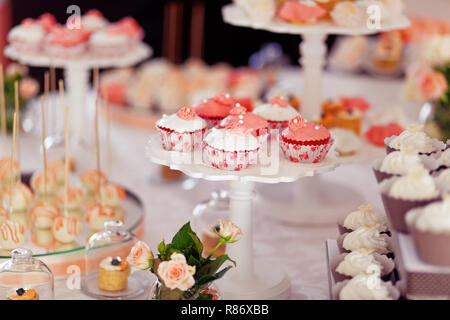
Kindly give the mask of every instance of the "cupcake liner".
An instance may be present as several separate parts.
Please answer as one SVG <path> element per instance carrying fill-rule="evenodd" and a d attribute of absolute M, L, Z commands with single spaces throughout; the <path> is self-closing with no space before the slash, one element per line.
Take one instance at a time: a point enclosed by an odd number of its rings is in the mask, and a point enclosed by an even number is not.
<path fill-rule="evenodd" d="M 85 53 L 85 52 L 87 48 L 87 44 L 86 43 L 82 43 L 71 47 L 65 47 L 57 45 L 47 44 L 46 43 L 45 49 L 46 53 L 51 56 L 53 57 L 64 58 L 72 58 L 77 57 Z"/>
<path fill-rule="evenodd" d="M 169 130 L 159 127 L 157 127 L 160 134 L 162 145 L 165 150 L 170 151 L 189 152 L 197 150 L 201 148 L 204 132 L 205 134 L 205 129 L 199 130 L 192 132 L 186 132 L 182 133 Z"/>
<path fill-rule="evenodd" d="M 238 171 L 246 168 L 253 164 L 257 164 L 258 154 L 259 149 L 247 151 L 230 151 L 220 150 L 216 149 L 205 143 L 204 142 L 203 151 L 203 163 L 222 170 Z"/>
<path fill-rule="evenodd" d="M 381 255 L 377 253 L 373 253 L 375 260 L 379 262 L 382 266 L 383 271 L 381 274 L 382 279 L 387 279 L 391 276 L 395 266 L 394 260 L 387 258 L 386 255 Z M 337 268 L 347 255 L 349 253 L 343 253 L 336 256 L 331 259 L 329 265 L 331 271 L 334 279 L 336 283 L 347 279 L 351 279 L 351 276 L 347 276 L 336 271 Z"/>
<path fill-rule="evenodd" d="M 398 176 L 400 175 L 391 174 L 384 172 L 383 172 L 379 170 L 381 166 L 383 159 L 378 159 L 373 163 L 372 167 L 377 183 L 381 183 L 383 180 L 388 179 L 394 176 Z"/>
<path fill-rule="evenodd" d="M 224 118 L 217 118 L 201 117 L 201 118 L 205 120 L 207 125 L 206 127 L 207 129 L 211 129 L 215 127 L 218 127 L 220 123 L 223 119 Z"/>
<path fill-rule="evenodd" d="M 421 231 L 414 227 L 410 227 L 411 231 L 416 250 L 421 259 L 427 263 L 442 266 L 450 266 L 450 234 L 435 234 L 431 232 L 427 232 Z"/>
<path fill-rule="evenodd" d="M 349 233 L 353 231 L 345 227 L 341 224 L 338 223 L 337 225 L 339 234 L 342 235 L 346 233 Z"/>
<path fill-rule="evenodd" d="M 286 142 L 281 139 L 280 143 L 280 147 L 282 151 L 286 158 L 293 162 L 308 163 L 318 163 L 326 158 L 327 155 L 334 142 L 334 138 L 330 138 L 329 142 L 327 144 L 319 145 L 302 145 L 294 144 Z"/>
<path fill-rule="evenodd" d="M 335 285 L 332 289 L 332 300 L 340 300 L 339 297 L 341 291 L 344 287 L 350 280 L 346 279 L 348 280 L 341 281 L 336 283 Z M 400 292 L 399 290 L 396 286 L 392 285 L 393 286 L 389 286 L 389 296 L 393 297 L 393 300 L 399 300 L 400 298 Z"/>

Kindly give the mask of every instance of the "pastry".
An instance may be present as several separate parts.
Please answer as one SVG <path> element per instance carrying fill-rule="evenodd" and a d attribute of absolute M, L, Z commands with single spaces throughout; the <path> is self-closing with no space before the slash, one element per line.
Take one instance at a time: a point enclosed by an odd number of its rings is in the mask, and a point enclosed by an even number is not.
<path fill-rule="evenodd" d="M 385 216 L 375 211 L 371 205 L 362 205 L 356 210 L 348 214 L 343 220 L 338 223 L 338 226 L 340 234 L 348 233 L 353 231 L 361 227 L 369 227 L 378 226 L 378 229 L 383 232 L 387 230 L 387 220 Z"/>
<path fill-rule="evenodd" d="M 101 186 L 100 193 L 101 203 L 112 207 L 117 207 L 121 205 L 121 204 L 125 199 L 127 195 L 126 191 L 121 187 L 117 185 L 110 183 L 108 183 Z"/>
<path fill-rule="evenodd" d="M 59 216 L 61 212 L 58 206 L 51 202 L 37 202 L 33 207 L 30 212 L 32 222 L 35 227 L 44 229 L 51 228 L 53 224 L 54 219 Z"/>
<path fill-rule="evenodd" d="M 423 130 L 424 129 L 423 125 L 413 125 L 415 126 L 410 126 L 399 135 L 390 137 L 385 140 L 386 148 L 387 153 L 391 152 L 395 150 L 399 150 L 403 147 L 410 147 L 421 154 L 430 154 L 438 152 L 444 150 L 446 147 L 442 141 L 429 137 Z"/>
<path fill-rule="evenodd" d="M 380 35 L 378 43 L 376 45 L 373 60 L 373 66 L 378 72 L 383 73 L 392 73 L 396 71 L 400 66 L 403 59 L 403 43 L 399 32 L 391 31 L 392 32 L 383 33 Z"/>
<path fill-rule="evenodd" d="M 23 288 L 18 288 L 11 294 L 7 296 L 8 301 L 9 300 L 39 300 L 39 296 L 36 290 L 37 289 L 31 288 L 27 289 Z"/>
<path fill-rule="evenodd" d="M 337 283 L 333 291 L 334 299 L 339 300 L 398 300 L 400 296 L 399 290 L 393 286 L 391 282 L 381 281 L 379 274 L 371 272 L 373 273 L 362 273 L 349 280 L 347 280 Z M 376 270 L 376 267 L 372 268 Z"/>
<path fill-rule="evenodd" d="M 84 14 L 81 21 L 82 27 L 92 32 L 100 30 L 106 27 L 109 23 L 107 19 L 105 19 L 103 15 L 99 10 L 92 9 L 90 10 Z"/>
<path fill-rule="evenodd" d="M 196 111 L 190 107 L 185 107 L 180 109 L 177 113 L 169 116 L 166 116 L 157 121 L 156 126 L 160 134 L 163 148 L 169 151 L 179 151 L 190 152 L 199 149 L 207 126 L 207 122 L 197 115 Z"/>
<path fill-rule="evenodd" d="M 327 11 L 324 9 L 313 0 L 287 0 L 281 7 L 278 12 L 278 17 L 290 23 L 301 24 L 314 24 L 319 19 L 323 17 L 327 14 Z"/>
<path fill-rule="evenodd" d="M 218 226 L 209 226 L 205 228 L 202 234 L 202 240 L 204 252 L 204 254 L 209 255 L 218 244 L 220 240 L 220 237 L 214 232 L 219 232 L 220 230 L 220 226 L 216 225 Z M 226 248 L 226 244 L 223 244 L 216 250 L 213 256 L 216 257 L 225 254 Z"/>
<path fill-rule="evenodd" d="M 64 205 L 67 210 L 76 210 L 81 208 L 85 199 L 83 189 L 72 186 L 68 186 L 67 191 L 67 203 L 65 203 L 66 199 L 66 192 L 64 188 L 60 189 L 56 196 L 56 200 L 58 204 L 62 207 L 64 207 Z"/>
<path fill-rule="evenodd" d="M 116 214 L 114 208 L 110 206 L 104 205 L 95 205 L 90 207 L 86 210 L 86 215 L 85 219 L 91 229 L 96 230 L 100 230 L 104 228 L 104 223 L 108 221 L 116 219 Z"/>
<path fill-rule="evenodd" d="M 364 10 L 359 6 L 355 5 L 352 1 L 343 1 L 336 4 L 330 14 L 334 23 L 339 26 L 351 28 L 355 28 L 365 26 L 366 19 L 366 15 Z"/>
<path fill-rule="evenodd" d="M 128 277 L 130 270 L 129 265 L 126 259 L 122 259 L 119 257 L 111 258 L 113 257 L 107 257 L 100 262 L 98 272 L 98 285 L 100 289 L 113 292 L 123 290 L 127 288 L 128 282 Z"/>
<path fill-rule="evenodd" d="M 45 36 L 45 32 L 41 25 L 33 19 L 28 18 L 23 20 L 21 24 L 16 26 L 12 28 L 8 34 L 8 40 L 10 43 L 17 51 L 30 54 L 39 52 L 42 48 L 43 41 Z"/>
<path fill-rule="evenodd" d="M 55 26 L 46 37 L 45 42 L 45 50 L 47 54 L 53 57 L 62 58 L 73 58 L 78 57 L 85 53 L 87 49 L 87 42 L 90 36 L 90 32 L 86 30 L 82 29 L 70 29 L 63 26 Z"/>
<path fill-rule="evenodd" d="M 82 224 L 77 218 L 63 216 L 59 216 L 54 219 L 52 227 L 52 233 L 54 238 L 58 241 L 62 243 L 70 243 L 74 241 L 79 233 L 82 231 Z"/>
<path fill-rule="evenodd" d="M 218 129 L 214 128 L 205 136 L 203 147 L 203 163 L 222 170 L 231 170 L 238 171 L 246 168 L 253 164 L 257 163 L 257 157 L 260 146 L 257 138 L 252 135 L 244 122 L 244 123 L 228 129 Z"/>
<path fill-rule="evenodd" d="M 202 100 L 194 105 L 193 107 L 198 115 L 206 121 L 208 129 L 217 126 L 223 119 L 229 115 L 229 113 L 235 104 L 235 100 L 228 94 L 219 94 L 212 98 Z"/>
<path fill-rule="evenodd" d="M 318 124 L 311 123 L 299 116 L 297 116 L 290 120 L 288 128 L 282 131 L 280 142 L 281 149 L 286 158 L 293 162 L 312 163 L 317 163 L 325 159 L 334 141 L 329 132 L 326 128 Z"/>
<path fill-rule="evenodd" d="M 51 170 L 47 170 L 46 175 L 46 183 L 44 183 L 44 173 L 40 172 L 36 172 L 32 175 L 30 183 L 36 197 L 36 198 L 40 198 L 45 199 L 52 198 L 55 194 L 57 190 L 58 186 L 57 178 L 55 172 Z"/>
<path fill-rule="evenodd" d="M 339 154 L 341 156 L 347 156 L 354 155 L 362 145 L 360 138 L 351 130 L 344 129 L 340 128 L 333 128 L 328 130 L 335 141 L 335 149 Z"/>
<path fill-rule="evenodd" d="M 25 240 L 25 225 L 9 220 L 3 222 L 0 226 L 0 246 L 2 249 L 9 250 L 15 249 L 20 247 L 24 244 Z"/>
<path fill-rule="evenodd" d="M 255 21 L 255 22 L 263 24 L 268 22 L 272 20 L 275 15 L 276 9 L 276 4 L 275 0 L 247 0 L 239 2 L 240 6 L 244 10 L 251 20 Z"/>
<path fill-rule="evenodd" d="M 266 119 L 269 123 L 269 129 L 275 129 L 282 130 L 288 127 L 289 120 L 299 115 L 298 111 L 293 107 L 285 100 L 277 96 L 270 99 L 269 103 L 263 104 L 257 107 L 252 112 Z"/>

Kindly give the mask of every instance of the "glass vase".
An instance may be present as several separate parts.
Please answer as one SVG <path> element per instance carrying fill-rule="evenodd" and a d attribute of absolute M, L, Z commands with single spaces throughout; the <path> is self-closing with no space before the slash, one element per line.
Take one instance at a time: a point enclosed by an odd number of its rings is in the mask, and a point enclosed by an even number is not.
<path fill-rule="evenodd" d="M 199 290 L 189 298 L 179 297 L 179 294 L 168 288 L 157 279 L 153 284 L 149 291 L 148 296 L 148 300 L 205 300 L 201 295 L 207 294 L 211 294 L 211 299 L 207 300 L 220 300 L 221 298 L 220 294 L 216 286 L 212 283 L 207 285 L 203 288 Z"/>

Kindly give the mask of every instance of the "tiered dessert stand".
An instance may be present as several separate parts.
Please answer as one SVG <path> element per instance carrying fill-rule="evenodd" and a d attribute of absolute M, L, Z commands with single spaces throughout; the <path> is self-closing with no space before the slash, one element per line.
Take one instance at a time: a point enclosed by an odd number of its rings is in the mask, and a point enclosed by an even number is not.
<path fill-rule="evenodd" d="M 234 4 L 222 7 L 222 14 L 225 22 L 232 25 L 277 33 L 302 35 L 303 40 L 300 46 L 301 62 L 303 70 L 303 88 L 301 113 L 304 118 L 311 120 L 316 120 L 320 118 L 322 100 L 322 86 L 323 68 L 325 64 L 325 56 L 327 51 L 326 42 L 327 36 L 331 34 L 340 35 L 365 35 L 405 28 L 411 23 L 405 16 L 400 16 L 394 21 L 371 28 L 367 27 L 353 28 L 339 27 L 329 22 L 320 22 L 314 25 L 299 25 L 287 23 L 278 18 L 266 23 L 259 23 L 250 19 L 243 10 Z M 307 180 L 303 179 L 296 184 L 293 191 L 291 187 L 290 195 L 276 201 L 264 201 L 265 196 L 259 198 L 264 202 L 258 203 L 263 207 L 274 209 L 264 211 L 269 214 L 275 212 L 278 219 L 293 223 L 334 223 L 336 217 L 330 216 L 331 212 L 345 211 L 360 204 L 361 199 L 357 191 L 330 183 L 325 183 L 316 178 Z M 336 161 L 347 164 L 364 161 L 372 154 L 374 148 L 367 148 L 361 151 L 359 156 L 341 157 Z M 341 200 L 343 195 L 347 200 L 344 205 Z M 293 207 L 297 208 L 296 212 L 291 211 Z M 303 210 L 297 210 L 300 204 Z M 324 195 L 329 198 L 324 200 Z"/>
<path fill-rule="evenodd" d="M 146 44 L 142 43 L 136 47 L 128 51 L 126 55 L 114 57 L 97 57 L 88 53 L 78 58 L 54 58 L 50 57 L 44 53 L 30 54 L 19 52 L 12 46 L 7 46 L 4 52 L 6 56 L 25 65 L 37 67 L 51 67 L 64 69 L 65 85 L 68 92 L 68 98 L 67 105 L 71 107 L 71 135 L 76 146 L 80 144 L 89 145 L 91 135 L 86 125 L 87 113 L 87 109 L 86 98 L 89 92 L 89 83 L 90 71 L 95 68 L 107 68 L 132 66 L 150 57 L 153 51 L 151 47 Z M 50 147 L 47 143 L 47 148 Z"/>
<path fill-rule="evenodd" d="M 257 164 L 240 171 L 229 171 L 212 168 L 203 164 L 201 151 L 193 153 L 183 154 L 176 152 L 166 151 L 162 148 L 159 136 L 155 134 L 150 137 L 147 147 L 147 155 L 150 160 L 155 163 L 168 166 L 172 169 L 179 170 L 191 177 L 214 181 L 229 181 L 230 215 L 229 220 L 237 224 L 243 232 L 242 238 L 231 246 L 227 246 L 227 252 L 231 258 L 237 261 L 237 267 L 231 271 L 226 277 L 217 283 L 222 295 L 226 299 L 285 299 L 289 296 L 290 281 L 279 265 L 273 264 L 261 259 L 255 259 L 253 253 L 252 204 L 256 182 L 273 184 L 285 182 L 292 182 L 299 179 L 335 169 L 340 164 L 331 150 L 326 159 L 317 164 L 301 164 L 290 162 L 279 152 L 279 158 L 275 157 L 270 165 Z M 279 151 L 275 149 L 272 154 Z"/>

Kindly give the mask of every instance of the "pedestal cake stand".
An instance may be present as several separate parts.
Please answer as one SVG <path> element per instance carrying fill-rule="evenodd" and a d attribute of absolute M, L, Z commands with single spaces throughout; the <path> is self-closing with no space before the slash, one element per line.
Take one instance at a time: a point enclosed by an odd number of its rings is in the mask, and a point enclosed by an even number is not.
<path fill-rule="evenodd" d="M 242 238 L 236 243 L 231 246 L 227 246 L 227 253 L 237 261 L 237 267 L 230 272 L 223 280 L 218 281 L 218 286 L 224 299 L 286 299 L 289 295 L 290 281 L 279 265 L 272 264 L 262 259 L 255 259 L 253 252 L 252 203 L 256 182 L 274 184 L 284 182 L 292 182 L 304 177 L 311 177 L 316 174 L 333 170 L 339 165 L 334 154 L 330 152 L 327 158 L 318 164 L 301 164 L 290 162 L 280 153 L 278 165 L 270 169 L 259 163 L 241 171 L 229 171 L 217 169 L 202 164 L 202 157 L 201 152 L 190 153 L 183 156 L 176 152 L 166 151 L 162 148 L 159 136 L 154 133 L 150 138 L 146 152 L 149 159 L 154 163 L 168 166 L 172 169 L 179 170 L 192 177 L 213 181 L 228 181 L 229 185 L 230 211 L 230 219 L 240 227 L 243 233 Z"/>
<path fill-rule="evenodd" d="M 12 46 L 7 46 L 4 51 L 4 55 L 24 65 L 39 67 L 52 67 L 64 69 L 65 85 L 68 92 L 68 99 L 67 103 L 71 108 L 71 127 L 73 140 L 75 144 L 88 144 L 90 136 L 86 126 L 86 98 L 89 88 L 89 78 L 91 69 L 98 68 L 102 68 L 125 67 L 134 65 L 148 58 L 152 55 L 153 51 L 151 47 L 141 42 L 137 47 L 130 49 L 124 56 L 110 57 L 97 57 L 88 53 L 78 58 L 64 59 L 66 58 L 54 58 L 49 56 L 44 53 L 30 54 L 19 52 Z"/>

